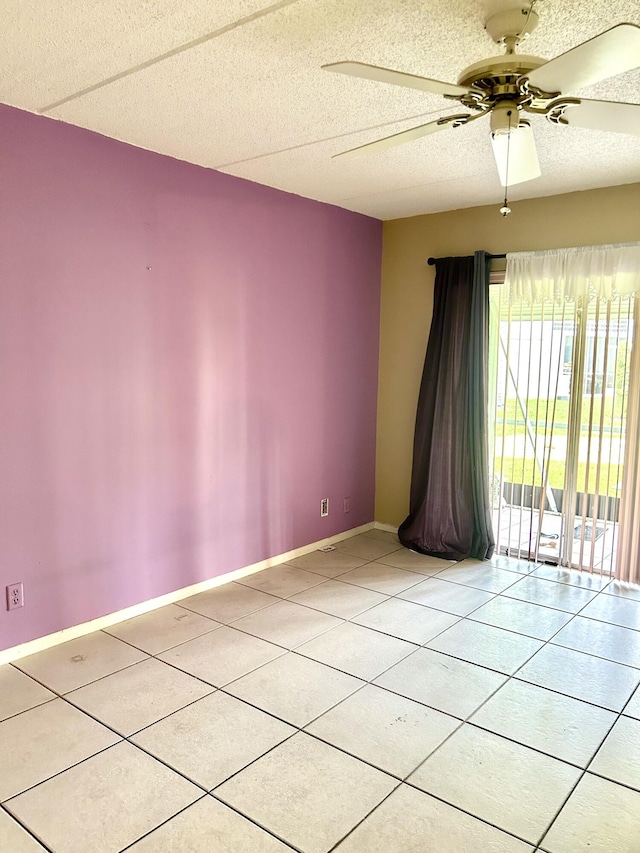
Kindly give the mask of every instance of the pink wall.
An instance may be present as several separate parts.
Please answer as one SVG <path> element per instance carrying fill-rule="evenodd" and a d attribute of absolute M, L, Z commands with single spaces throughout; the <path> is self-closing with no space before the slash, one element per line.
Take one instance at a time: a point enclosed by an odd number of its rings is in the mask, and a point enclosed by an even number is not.
<path fill-rule="evenodd" d="M 0 586 L 24 580 L 26 607 L 0 614 L 0 650 L 329 536 L 373 519 L 381 235 L 381 222 L 140 150 L 74 127 L 0 105 Z M 330 497 L 331 516 L 320 519 L 320 498 Z M 351 496 L 352 512 L 343 515 L 343 496 Z"/>

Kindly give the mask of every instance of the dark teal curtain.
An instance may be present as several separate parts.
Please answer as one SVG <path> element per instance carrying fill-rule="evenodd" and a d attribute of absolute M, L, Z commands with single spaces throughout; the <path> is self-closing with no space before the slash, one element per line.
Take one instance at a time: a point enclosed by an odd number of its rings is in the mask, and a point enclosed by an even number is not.
<path fill-rule="evenodd" d="M 417 409 L 409 515 L 399 529 L 399 540 L 407 547 L 425 554 L 451 560 L 460 560 L 470 556 L 485 560 L 492 556 L 495 544 L 492 527 L 488 477 L 487 438 L 487 380 L 489 317 L 489 257 L 480 250 L 472 257 L 446 258 L 436 261 L 434 308 Z"/>

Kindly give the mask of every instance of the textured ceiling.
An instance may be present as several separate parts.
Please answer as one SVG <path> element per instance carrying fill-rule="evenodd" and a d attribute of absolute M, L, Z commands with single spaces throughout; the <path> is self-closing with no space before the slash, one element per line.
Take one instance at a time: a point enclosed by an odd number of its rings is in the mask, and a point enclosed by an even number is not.
<path fill-rule="evenodd" d="M 486 119 L 371 156 L 353 160 L 331 160 L 333 154 L 461 109 L 437 96 L 321 71 L 320 65 L 349 59 L 455 82 L 463 66 L 501 52 L 484 31 L 481 23 L 495 10 L 519 5 L 512 0 L 286 0 L 273 4 L 262 0 L 136 0 L 2 0 L 3 26 L 0 36 L 0 101 L 95 131 L 155 151 L 384 219 L 499 202 L 502 196 L 491 149 Z M 532 117 L 543 177 L 511 188 L 511 200 L 640 181 L 640 137 L 552 126 L 542 117 Z M 550 58 L 622 21 L 640 23 L 639 0 L 538 0 L 540 25 L 521 51 Z M 640 102 L 640 70 L 622 75 L 579 93 L 583 96 Z"/>

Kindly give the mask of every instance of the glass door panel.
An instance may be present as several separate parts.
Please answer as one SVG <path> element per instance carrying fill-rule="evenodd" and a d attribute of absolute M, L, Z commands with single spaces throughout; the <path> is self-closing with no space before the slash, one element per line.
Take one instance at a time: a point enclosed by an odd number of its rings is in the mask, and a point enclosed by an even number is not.
<path fill-rule="evenodd" d="M 624 426 L 633 324 L 632 301 L 617 298 L 607 302 L 592 301 L 584 305 L 573 302 L 506 305 L 500 285 L 490 289 L 491 312 L 490 361 L 491 484 L 494 526 L 498 551 L 520 557 L 610 574 L 615 566 L 616 538 L 624 452 Z"/>

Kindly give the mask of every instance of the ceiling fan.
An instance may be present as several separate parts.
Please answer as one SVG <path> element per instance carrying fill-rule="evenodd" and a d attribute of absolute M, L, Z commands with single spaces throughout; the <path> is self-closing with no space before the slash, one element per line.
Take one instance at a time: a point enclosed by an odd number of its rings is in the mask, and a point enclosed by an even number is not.
<path fill-rule="evenodd" d="M 640 66 L 640 26 L 629 23 L 622 23 L 548 61 L 536 56 L 516 54 L 516 47 L 536 29 L 539 19 L 532 1 L 528 8 L 517 7 L 495 13 L 485 23 L 485 28 L 495 43 L 505 46 L 505 53 L 474 63 L 462 71 L 456 84 L 449 83 L 358 62 L 340 62 L 321 66 L 326 70 L 437 94 L 461 103 L 469 112 L 458 112 L 349 150 L 334 156 L 351 157 L 378 152 L 450 127 L 457 128 L 484 116 L 490 116 L 491 141 L 501 183 L 503 187 L 537 178 L 541 173 L 532 128 L 525 115 L 543 115 L 553 124 L 640 135 L 640 104 L 634 104 L 579 98 L 566 94 Z M 509 213 L 505 197 L 505 205 L 501 212 Z"/>

